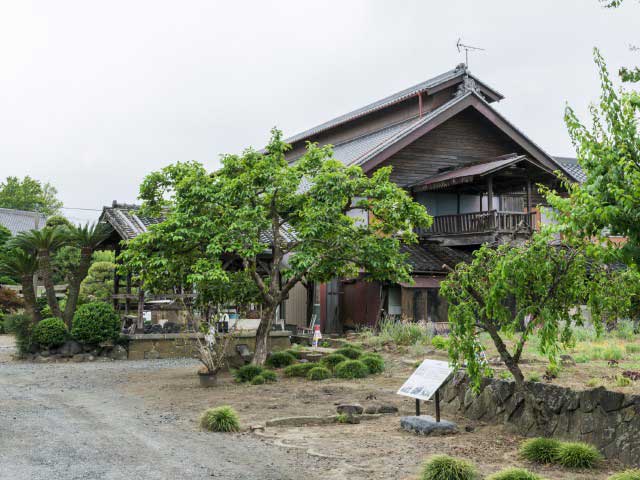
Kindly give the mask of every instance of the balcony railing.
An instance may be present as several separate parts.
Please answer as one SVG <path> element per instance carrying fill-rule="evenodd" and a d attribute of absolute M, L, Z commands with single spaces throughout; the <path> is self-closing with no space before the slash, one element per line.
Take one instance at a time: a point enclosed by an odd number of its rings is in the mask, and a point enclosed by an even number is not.
<path fill-rule="evenodd" d="M 422 236 L 447 235 L 472 234 L 477 234 L 498 232 L 503 233 L 522 232 L 533 231 L 536 227 L 536 213 L 512 212 L 493 211 L 465 213 L 461 214 L 435 216 L 432 225 L 429 229 L 419 229 L 417 233 Z"/>

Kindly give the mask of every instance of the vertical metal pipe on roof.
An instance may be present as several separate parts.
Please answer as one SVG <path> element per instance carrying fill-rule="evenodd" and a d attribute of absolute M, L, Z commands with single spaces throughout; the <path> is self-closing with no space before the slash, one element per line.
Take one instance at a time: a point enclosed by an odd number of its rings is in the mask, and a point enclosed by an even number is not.
<path fill-rule="evenodd" d="M 423 115 L 423 105 L 422 92 L 418 92 L 418 96 L 419 112 L 419 117 L 422 117 Z"/>

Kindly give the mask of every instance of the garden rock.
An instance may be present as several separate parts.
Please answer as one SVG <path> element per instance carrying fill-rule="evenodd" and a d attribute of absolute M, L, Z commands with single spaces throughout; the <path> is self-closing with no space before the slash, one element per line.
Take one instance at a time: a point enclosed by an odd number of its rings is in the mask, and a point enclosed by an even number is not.
<path fill-rule="evenodd" d="M 577 365 L 575 360 L 572 356 L 567 354 L 562 354 L 564 355 L 560 355 L 560 362 L 562 366 L 573 366 Z"/>
<path fill-rule="evenodd" d="M 364 408 L 359 404 L 339 404 L 336 409 L 338 414 L 345 414 L 349 416 L 358 415 L 363 414 Z"/>
<path fill-rule="evenodd" d="M 116 345 L 116 346 L 112 348 L 108 355 L 108 357 L 114 360 L 126 360 L 128 357 L 128 353 L 126 349 L 122 346 L 120 345 Z"/>
<path fill-rule="evenodd" d="M 438 422 L 432 417 L 424 415 L 425 416 L 412 416 L 402 417 L 400 423 L 401 426 L 404 430 L 427 436 L 438 435 L 445 435 L 452 434 L 457 432 L 457 427 L 455 423 L 445 420 Z"/>
<path fill-rule="evenodd" d="M 64 357 L 72 357 L 77 354 L 82 352 L 83 348 L 77 341 L 73 340 L 67 340 L 59 349 L 59 354 Z"/>

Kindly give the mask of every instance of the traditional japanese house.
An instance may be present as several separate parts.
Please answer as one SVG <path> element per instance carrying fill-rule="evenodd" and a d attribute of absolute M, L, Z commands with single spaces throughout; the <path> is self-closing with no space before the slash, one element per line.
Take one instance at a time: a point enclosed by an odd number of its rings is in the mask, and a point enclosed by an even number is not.
<path fill-rule="evenodd" d="M 383 166 L 393 166 L 392 179 L 410 192 L 434 217 L 433 226 L 420 232 L 420 245 L 405 247 L 413 270 L 414 282 L 401 285 L 387 285 L 365 282 L 361 279 L 339 279 L 315 288 L 315 294 L 304 298 L 307 303 L 312 299 L 323 330 L 329 332 L 340 331 L 344 328 L 374 324 L 383 313 L 415 320 L 446 321 L 446 304 L 438 295 L 439 283 L 456 264 L 469 259 L 472 252 L 485 242 L 493 244 L 528 238 L 545 218 L 539 184 L 561 189 L 557 170 L 574 182 L 579 172 L 565 159 L 559 161 L 550 156 L 494 108 L 493 104 L 505 97 L 473 75 L 462 63 L 452 70 L 310 129 L 286 140 L 293 146 L 287 158 L 292 162 L 304 152 L 306 141 L 334 145 L 334 157 L 347 165 L 359 165 L 368 174 Z M 291 308 L 309 312 L 311 308 L 294 307 L 291 299 Z M 296 323 L 303 324 L 308 318 L 297 318 Z M 301 293 L 295 302 L 303 300 Z"/>

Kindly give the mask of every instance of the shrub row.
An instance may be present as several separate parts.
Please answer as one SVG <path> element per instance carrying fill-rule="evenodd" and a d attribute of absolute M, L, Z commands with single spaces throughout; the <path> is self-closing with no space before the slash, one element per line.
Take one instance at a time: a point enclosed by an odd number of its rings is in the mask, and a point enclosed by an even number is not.
<path fill-rule="evenodd" d="M 8 332 L 16 335 L 18 349 L 22 353 L 28 353 L 34 344 L 46 348 L 55 348 L 61 346 L 67 339 L 71 338 L 81 343 L 89 345 L 97 345 L 102 342 L 115 340 L 119 337 L 121 324 L 117 314 L 111 305 L 103 302 L 94 302 L 79 306 L 73 317 L 73 326 L 70 333 L 62 319 L 54 317 L 46 318 L 34 325 L 30 316 L 22 314 L 7 316 L 4 323 Z"/>

